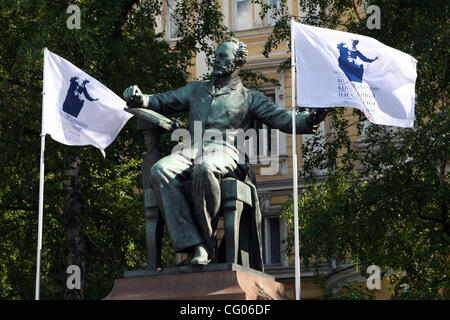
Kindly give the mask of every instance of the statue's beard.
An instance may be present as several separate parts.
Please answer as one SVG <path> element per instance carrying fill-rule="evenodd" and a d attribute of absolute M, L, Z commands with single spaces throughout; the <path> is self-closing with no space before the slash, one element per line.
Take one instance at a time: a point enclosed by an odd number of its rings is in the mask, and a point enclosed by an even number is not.
<path fill-rule="evenodd" d="M 230 62 L 230 63 L 226 65 L 221 67 L 217 67 L 215 66 L 211 74 L 214 77 L 222 77 L 230 75 L 236 70 L 236 66 L 234 62 Z"/>

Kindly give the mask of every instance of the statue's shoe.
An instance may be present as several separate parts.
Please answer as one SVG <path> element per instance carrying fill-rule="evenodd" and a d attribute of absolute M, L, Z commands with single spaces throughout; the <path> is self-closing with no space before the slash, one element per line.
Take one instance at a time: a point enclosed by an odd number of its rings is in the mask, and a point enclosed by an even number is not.
<path fill-rule="evenodd" d="M 201 244 L 196 246 L 194 251 L 194 255 L 190 262 L 191 265 L 207 265 L 210 261 L 208 258 L 208 252 L 206 248 L 203 244 Z"/>

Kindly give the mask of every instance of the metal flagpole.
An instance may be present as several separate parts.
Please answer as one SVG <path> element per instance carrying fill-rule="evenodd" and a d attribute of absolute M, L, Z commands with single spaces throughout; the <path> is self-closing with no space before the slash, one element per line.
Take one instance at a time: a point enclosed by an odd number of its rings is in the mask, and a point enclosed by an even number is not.
<path fill-rule="evenodd" d="M 43 205 L 44 183 L 44 161 L 45 139 L 45 134 L 41 133 L 41 145 L 40 168 L 40 175 L 39 198 L 39 206 L 38 229 L 38 234 L 37 255 L 36 278 L 36 283 L 35 300 L 39 300 L 40 286 L 40 274 L 41 258 L 42 240 L 43 218 Z"/>
<path fill-rule="evenodd" d="M 291 92 L 292 102 L 292 143 L 293 171 L 293 195 L 294 217 L 294 231 L 295 253 L 295 281 L 296 301 L 301 299 L 300 291 L 301 293 L 300 268 L 299 245 L 298 214 L 298 185 L 297 168 L 296 123 L 296 89 L 295 82 L 296 72 L 295 67 L 296 69 L 295 52 L 294 23 L 294 19 L 291 19 L 291 86 L 292 94 Z"/>
<path fill-rule="evenodd" d="M 40 280 L 41 258 L 42 240 L 43 218 L 43 211 L 44 189 L 44 159 L 45 145 L 44 122 L 44 99 L 45 91 L 42 92 L 42 106 L 41 133 L 41 143 L 40 166 L 39 201 L 38 226 L 37 256 L 36 275 L 35 300 L 39 300 L 40 296 Z M 45 84 L 44 82 L 44 86 L 43 90 L 45 90 Z M 45 47 L 44 52 L 48 49 Z M 45 68 L 45 60 L 44 62 L 44 70 Z M 44 55 L 45 58 L 45 52 Z"/>

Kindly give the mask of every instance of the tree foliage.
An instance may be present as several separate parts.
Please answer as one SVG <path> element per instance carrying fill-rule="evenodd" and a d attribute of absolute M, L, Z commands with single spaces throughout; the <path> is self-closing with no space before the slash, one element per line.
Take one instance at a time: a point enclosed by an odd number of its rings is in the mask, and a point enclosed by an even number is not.
<path fill-rule="evenodd" d="M 190 61 L 197 51 L 212 46 L 222 35 L 220 14 L 214 1 L 206 0 L 183 1 L 179 9 L 187 15 L 181 31 L 183 39 L 173 46 L 163 40 L 162 35 L 155 33 L 158 14 L 162 12 L 162 2 L 157 0 L 143 1 L 88 0 L 70 1 L 43 0 L 23 1 L 1 0 L 0 5 L 0 27 L 3 31 L 0 46 L 0 186 L 0 299 L 30 299 L 34 297 L 36 258 L 42 79 L 44 47 L 68 60 L 106 85 L 120 95 L 127 86 L 137 84 L 145 92 L 159 92 L 185 85 Z M 66 283 L 66 272 L 65 258 L 68 247 L 65 241 L 63 216 L 63 169 L 74 153 L 81 159 L 81 193 L 83 209 L 82 223 L 85 242 L 86 269 L 83 283 L 86 299 L 102 298 L 110 291 L 114 278 L 120 278 L 125 270 L 145 267 L 145 232 L 142 195 L 139 191 L 141 161 L 144 145 L 142 134 L 137 129 L 135 120 L 131 118 L 112 145 L 106 149 L 106 160 L 94 147 L 67 147 L 47 137 L 45 160 L 45 195 L 41 293 L 42 299 L 62 299 Z M 67 29 L 66 22 L 70 15 L 65 10 L 71 3 L 81 8 L 81 29 Z M 174 257 L 166 240 L 167 255 L 163 258 L 167 264 Z"/>

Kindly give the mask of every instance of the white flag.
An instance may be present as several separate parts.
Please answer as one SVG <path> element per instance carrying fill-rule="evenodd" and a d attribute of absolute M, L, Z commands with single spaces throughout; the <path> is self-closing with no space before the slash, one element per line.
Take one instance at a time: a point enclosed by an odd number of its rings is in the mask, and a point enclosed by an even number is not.
<path fill-rule="evenodd" d="M 116 137 L 132 115 L 123 110 L 126 106 L 126 102 L 101 83 L 66 60 L 45 49 L 44 54 L 44 77 L 43 116 L 43 134 L 50 134 L 53 139 L 63 144 L 77 146 L 92 145 L 100 149 L 105 157 L 104 150 Z"/>
<path fill-rule="evenodd" d="M 319 108 L 324 107 L 351 107 L 360 109 L 372 123 L 403 127 L 413 127 L 414 121 L 416 66 L 417 61 L 411 56 L 388 46 L 370 37 L 328 29 L 309 26 L 294 22 L 295 51 L 297 63 L 297 98 L 299 106 Z"/>

